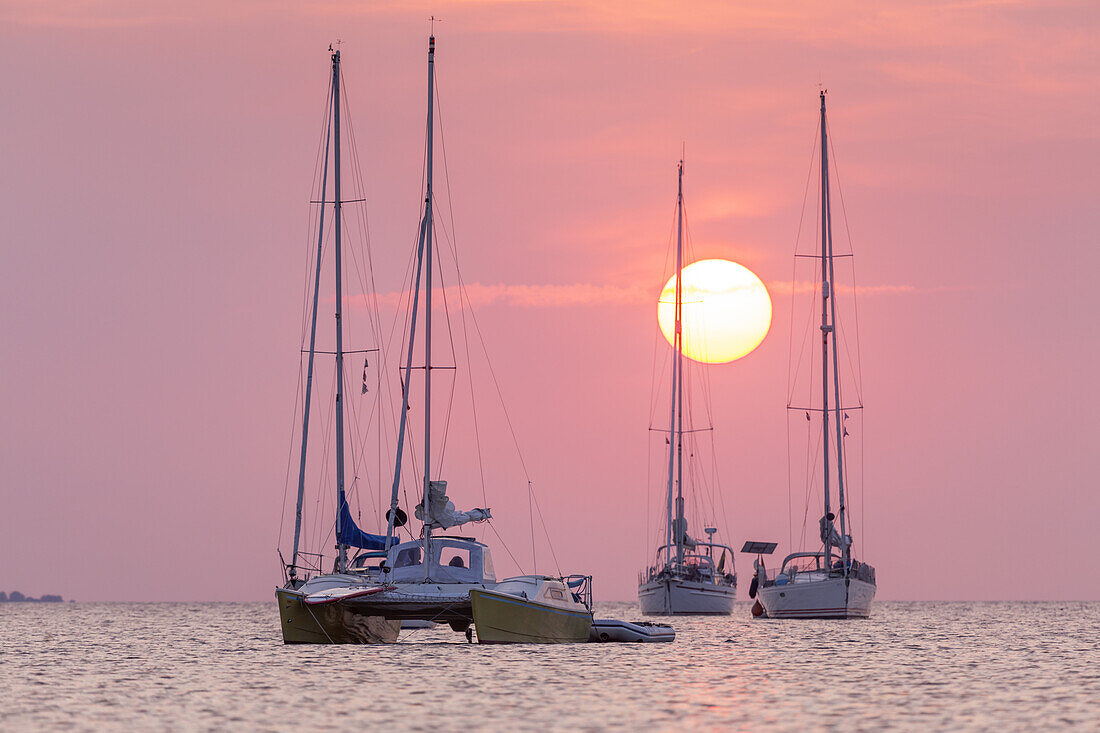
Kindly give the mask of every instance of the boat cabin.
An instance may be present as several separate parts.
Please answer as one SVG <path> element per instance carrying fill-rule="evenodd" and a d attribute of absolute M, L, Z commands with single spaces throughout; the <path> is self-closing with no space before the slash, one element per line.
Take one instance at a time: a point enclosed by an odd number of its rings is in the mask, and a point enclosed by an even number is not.
<path fill-rule="evenodd" d="M 387 561 L 389 571 L 386 576 L 387 582 L 406 583 L 422 582 L 428 580 L 439 583 L 469 583 L 476 584 L 495 583 L 496 579 L 490 550 L 486 545 L 471 538 L 447 536 L 433 536 L 429 544 L 431 557 L 425 560 L 423 539 L 413 540 L 396 545 L 389 550 Z"/>
<path fill-rule="evenodd" d="M 723 544 L 698 542 L 696 546 L 696 552 L 684 554 L 680 563 L 676 563 L 675 545 L 666 545 L 658 549 L 658 563 L 648 568 L 639 579 L 641 584 L 666 577 L 674 577 L 679 579 L 718 585 L 732 585 L 735 581 L 735 576 L 732 570 L 732 562 L 729 571 L 719 572 L 714 559 L 715 551 L 728 551 L 732 560 L 733 549 Z M 662 550 L 666 558 L 664 563 L 660 562 Z M 705 555 L 702 548 L 708 548 Z"/>
<path fill-rule="evenodd" d="M 380 565 L 383 559 L 387 557 L 387 553 L 378 551 L 371 551 L 369 552 L 360 552 L 348 563 L 347 572 L 351 573 L 376 571 Z"/>
<path fill-rule="evenodd" d="M 831 555 L 831 563 L 826 561 L 824 552 L 802 552 L 788 555 L 783 561 L 779 573 L 772 579 L 767 579 L 765 574 L 764 586 L 783 585 L 790 583 L 818 581 L 831 577 L 841 577 L 845 576 L 843 562 L 839 556 Z M 875 567 L 851 559 L 848 569 L 848 575 L 875 584 Z"/>

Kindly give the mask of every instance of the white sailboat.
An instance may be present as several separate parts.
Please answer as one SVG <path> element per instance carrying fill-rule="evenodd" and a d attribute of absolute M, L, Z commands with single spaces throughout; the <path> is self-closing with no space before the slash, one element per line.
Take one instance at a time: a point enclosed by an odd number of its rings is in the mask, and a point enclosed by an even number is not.
<path fill-rule="evenodd" d="M 706 527 L 707 541 L 694 539 L 689 534 L 684 508 L 683 486 L 684 450 L 684 352 L 682 318 L 683 295 L 682 278 L 683 268 L 683 160 L 678 167 L 677 222 L 674 351 L 672 359 L 672 383 L 668 447 L 667 502 L 665 541 L 657 550 L 655 562 L 640 574 L 638 596 L 642 614 L 649 615 L 706 614 L 727 615 L 732 612 L 736 591 L 736 576 L 732 568 L 733 550 L 728 546 L 714 541 L 715 527 Z M 727 573 L 724 562 L 728 555 L 731 565 Z"/>
<path fill-rule="evenodd" d="M 426 191 L 418 241 L 396 450 L 385 536 L 366 534 L 354 524 L 344 491 L 342 390 L 343 350 L 341 316 L 340 203 L 340 51 L 332 53 L 333 112 L 331 117 L 334 159 L 337 362 L 336 412 L 337 553 L 334 572 L 299 580 L 297 575 L 314 340 L 311 335 L 305 418 L 293 555 L 287 567 L 287 583 L 276 591 L 285 643 L 375 643 L 396 641 L 402 621 L 428 621 L 447 624 L 470 637 L 475 614 L 471 592 L 481 591 L 512 599 L 511 607 L 523 608 L 522 619 L 493 612 L 494 625 L 517 632 L 523 639 L 508 637 L 493 641 L 586 641 L 591 624 L 590 577 L 551 578 L 533 575 L 497 581 L 489 546 L 475 539 L 453 534 L 455 527 L 491 519 L 489 508 L 457 510 L 447 494 L 447 481 L 432 478 L 432 369 L 432 326 L 433 234 L 434 191 L 433 187 L 435 36 L 430 36 L 428 52 L 428 101 L 426 147 Z M 422 497 L 413 514 L 423 523 L 420 537 L 399 543 L 396 532 L 409 521 L 398 502 L 408 421 L 413 363 L 423 282 L 423 454 Z M 554 622 L 564 608 L 583 622 L 583 629 L 562 631 Z M 526 592 L 533 589 L 548 600 L 545 608 Z M 313 319 L 315 334 L 317 299 L 315 287 Z M 362 550 L 349 561 L 348 549 Z"/>
<path fill-rule="evenodd" d="M 838 357 L 834 254 L 831 224 L 825 92 L 820 94 L 821 237 L 821 299 L 820 308 L 822 403 L 819 411 L 822 417 L 824 512 L 819 522 L 821 551 L 789 553 L 775 577 L 769 577 L 762 559 L 755 561 L 756 573 L 750 588 L 750 596 L 758 596 L 761 611 L 769 618 L 863 618 L 869 615 L 876 590 L 876 574 L 873 566 L 853 559 L 853 542 L 846 504 L 844 424 Z M 834 514 L 831 493 L 835 485 L 837 502 Z"/>

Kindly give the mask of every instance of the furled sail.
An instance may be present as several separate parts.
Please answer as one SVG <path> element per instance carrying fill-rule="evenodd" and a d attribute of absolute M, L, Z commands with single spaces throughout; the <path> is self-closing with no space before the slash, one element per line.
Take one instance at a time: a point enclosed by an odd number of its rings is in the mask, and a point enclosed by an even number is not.
<path fill-rule="evenodd" d="M 386 539 L 384 535 L 376 535 L 367 533 L 358 528 L 351 515 L 349 505 L 345 499 L 339 510 L 338 533 L 337 539 L 340 544 L 363 549 L 376 550 L 386 550 Z M 396 544 L 396 539 L 392 539 L 390 544 Z"/>
<path fill-rule="evenodd" d="M 687 529 L 688 524 L 687 519 L 683 517 L 673 519 L 673 534 L 674 540 L 681 539 L 684 546 L 688 549 L 694 549 L 696 546 L 696 541 L 688 534 Z"/>
<path fill-rule="evenodd" d="M 457 511 L 454 504 L 446 495 L 447 481 L 430 481 L 429 486 L 429 506 L 426 514 L 422 502 L 416 506 L 415 513 L 416 518 L 424 522 L 432 529 L 445 529 L 471 522 L 483 521 L 491 518 L 490 509 L 475 508 L 467 511 Z"/>

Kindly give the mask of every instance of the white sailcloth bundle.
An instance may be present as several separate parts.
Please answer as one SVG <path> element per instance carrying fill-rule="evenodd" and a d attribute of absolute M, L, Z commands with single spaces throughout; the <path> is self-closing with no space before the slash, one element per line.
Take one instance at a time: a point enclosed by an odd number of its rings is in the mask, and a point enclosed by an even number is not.
<path fill-rule="evenodd" d="M 678 538 L 682 539 L 683 545 L 688 549 L 694 549 L 697 543 L 687 532 L 688 523 L 686 518 L 681 517 L 673 519 L 673 532 L 674 540 Z"/>
<path fill-rule="evenodd" d="M 425 515 L 423 501 L 415 507 L 415 516 L 433 529 L 445 529 L 471 522 L 483 521 L 491 518 L 491 514 L 489 509 L 476 508 L 465 511 L 457 511 L 454 504 L 446 495 L 447 481 L 430 481 L 429 486 L 429 505 L 427 515 Z"/>

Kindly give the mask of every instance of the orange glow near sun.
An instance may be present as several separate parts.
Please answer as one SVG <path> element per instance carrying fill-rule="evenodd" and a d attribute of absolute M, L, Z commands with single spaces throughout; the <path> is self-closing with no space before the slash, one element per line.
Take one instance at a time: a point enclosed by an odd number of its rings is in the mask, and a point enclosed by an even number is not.
<path fill-rule="evenodd" d="M 763 282 L 752 271 L 737 263 L 719 258 L 695 262 L 683 268 L 682 318 L 683 324 L 683 354 L 696 361 L 706 363 L 725 363 L 741 358 L 752 352 L 764 339 L 770 328 L 772 312 L 771 299 Z M 657 306 L 658 321 L 662 332 L 670 344 L 674 344 L 675 304 L 676 279 L 675 274 L 664 287 Z"/>

